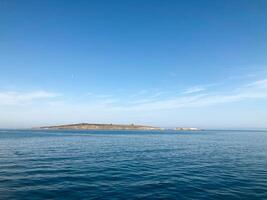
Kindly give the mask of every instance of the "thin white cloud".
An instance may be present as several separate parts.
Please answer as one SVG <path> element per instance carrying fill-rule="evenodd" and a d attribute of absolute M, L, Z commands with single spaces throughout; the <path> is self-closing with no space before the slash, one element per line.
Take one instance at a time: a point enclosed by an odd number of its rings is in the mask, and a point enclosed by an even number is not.
<path fill-rule="evenodd" d="M 267 88 L 267 79 L 261 79 L 263 80 L 259 80 L 254 82 L 250 84 L 247 85 L 249 86 L 253 86 L 251 87 L 255 86 L 253 87 L 263 88 Z"/>
<path fill-rule="evenodd" d="M 138 98 L 134 98 L 134 100 L 131 100 L 130 103 L 133 104 L 138 104 L 143 103 L 154 102 L 163 95 L 167 93 L 168 92 L 158 91 L 157 92 L 149 94 L 149 95 L 147 94 L 141 98 L 140 97 Z M 136 96 L 134 97 L 139 97 L 137 96 Z"/>
<path fill-rule="evenodd" d="M 135 94 L 137 95 L 132 96 L 128 99 L 117 98 L 116 100 L 110 99 L 106 99 L 106 101 L 96 101 L 92 103 L 86 103 L 82 106 L 91 109 L 96 108 L 105 110 L 121 112 L 134 111 L 148 111 L 167 110 L 192 107 L 197 107 L 210 106 L 220 104 L 242 101 L 248 99 L 267 99 L 267 78 L 262 80 L 258 80 L 246 85 L 241 86 L 237 88 L 233 88 L 232 91 L 225 92 L 214 90 L 209 90 L 209 93 L 204 86 L 197 86 L 186 89 L 179 97 L 177 93 L 165 92 L 160 92 L 152 93 L 145 90 L 141 90 Z M 162 94 L 169 94 L 163 97 Z M 213 87 L 216 84 L 212 84 Z"/>
<path fill-rule="evenodd" d="M 187 94 L 189 94 L 201 92 L 205 90 L 205 87 L 201 86 L 195 86 L 193 87 L 188 88 L 182 93 Z"/>
<path fill-rule="evenodd" d="M 93 98 L 99 98 L 97 99 L 101 98 L 106 99 L 104 98 L 109 98 L 113 97 L 113 95 L 107 94 L 98 94 L 90 92 L 89 92 L 85 95 L 88 96 L 89 96 Z"/>
<path fill-rule="evenodd" d="M 244 86 L 236 88 L 231 91 L 227 93 L 221 93 L 221 94 L 217 92 L 217 94 L 211 93 L 201 94 L 197 94 L 191 95 L 194 93 L 193 88 L 190 92 L 184 93 L 186 95 L 179 97 L 174 97 L 174 96 L 164 99 L 146 99 L 138 101 L 131 102 L 127 107 L 121 106 L 116 109 L 123 110 L 140 110 L 140 111 L 144 110 L 148 111 L 149 110 L 158 110 L 175 109 L 189 107 L 197 107 L 208 106 L 225 103 L 235 102 L 242 101 L 248 99 L 267 99 L 267 79 L 262 79 L 264 80 L 259 80 Z M 203 90 L 195 88 L 194 91 L 203 91 Z"/>
<path fill-rule="evenodd" d="M 136 92 L 130 95 L 130 98 L 136 98 L 142 96 L 143 96 L 148 93 L 148 90 L 143 89 L 141 90 Z"/>
<path fill-rule="evenodd" d="M 44 91 L 23 92 L 7 91 L 6 91 L 4 92 L 0 92 L 0 105 L 21 105 L 31 103 L 38 100 L 53 98 L 59 96 L 59 94 Z"/>

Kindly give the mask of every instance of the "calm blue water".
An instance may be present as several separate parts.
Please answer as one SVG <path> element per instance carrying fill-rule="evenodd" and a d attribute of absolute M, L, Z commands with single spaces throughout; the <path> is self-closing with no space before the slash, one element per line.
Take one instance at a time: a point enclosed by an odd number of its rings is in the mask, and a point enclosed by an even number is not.
<path fill-rule="evenodd" d="M 167 132 L 117 131 L 15 131 L 2 131 L 0 133 L 0 199 L 142 199 L 267 199 L 267 132 L 239 131 L 229 131 Z"/>

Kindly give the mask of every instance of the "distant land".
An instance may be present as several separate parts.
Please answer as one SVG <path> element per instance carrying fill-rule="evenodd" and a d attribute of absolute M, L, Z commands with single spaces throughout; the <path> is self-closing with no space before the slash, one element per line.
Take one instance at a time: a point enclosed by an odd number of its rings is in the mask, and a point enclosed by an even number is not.
<path fill-rule="evenodd" d="M 80 123 L 76 124 L 59 125 L 53 126 L 44 126 L 39 128 L 42 129 L 52 129 L 71 130 L 165 130 L 165 128 L 151 126 L 143 125 L 139 125 L 131 124 L 127 125 L 117 124 L 97 124 L 83 123 Z M 201 129 L 195 128 L 190 128 L 180 127 L 176 127 L 178 128 L 171 129 L 167 129 L 167 130 L 186 131 L 196 131 Z"/>
<path fill-rule="evenodd" d="M 84 123 L 81 123 L 77 124 L 60 125 L 56 126 L 49 126 L 39 127 L 42 129 L 55 129 L 74 130 L 162 130 L 162 128 L 158 127 L 151 126 L 137 125 L 132 124 L 128 125 L 112 124 L 94 124 Z"/>

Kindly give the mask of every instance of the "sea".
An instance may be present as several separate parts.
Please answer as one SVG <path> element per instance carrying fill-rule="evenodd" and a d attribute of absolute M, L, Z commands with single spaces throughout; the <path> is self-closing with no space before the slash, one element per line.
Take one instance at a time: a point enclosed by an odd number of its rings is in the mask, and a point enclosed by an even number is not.
<path fill-rule="evenodd" d="M 120 199 L 124 200 L 139 199 L 176 199 L 180 200 L 201 199 L 205 200 L 234 199 L 247 200 L 267 199 L 267 131 L 232 131 L 228 130 L 188 131 L 66 131 L 40 130 L 0 130 L 0 200 L 17 200 L 60 199 L 68 200 L 85 199 L 104 199 L 111 200 Z"/>

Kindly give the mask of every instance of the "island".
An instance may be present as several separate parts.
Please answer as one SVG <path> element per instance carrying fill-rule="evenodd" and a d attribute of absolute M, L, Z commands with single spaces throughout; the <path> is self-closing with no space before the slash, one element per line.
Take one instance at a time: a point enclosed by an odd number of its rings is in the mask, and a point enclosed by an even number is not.
<path fill-rule="evenodd" d="M 106 124 L 88 123 L 79 123 L 75 124 L 58 125 L 52 126 L 45 126 L 37 128 L 37 129 L 50 130 L 50 129 L 55 130 L 165 130 L 184 131 L 199 131 L 203 129 L 195 128 L 180 127 L 172 128 L 166 128 L 151 126 L 146 125 L 142 125 L 128 124 L 129 125 L 121 124 Z"/>
<path fill-rule="evenodd" d="M 59 130 L 57 129 L 64 130 L 163 130 L 162 128 L 158 127 L 141 125 L 129 124 L 131 125 L 113 124 L 96 124 L 84 123 L 80 123 L 78 124 L 69 124 L 65 125 L 49 126 L 40 127 L 40 129 L 54 129 Z"/>

